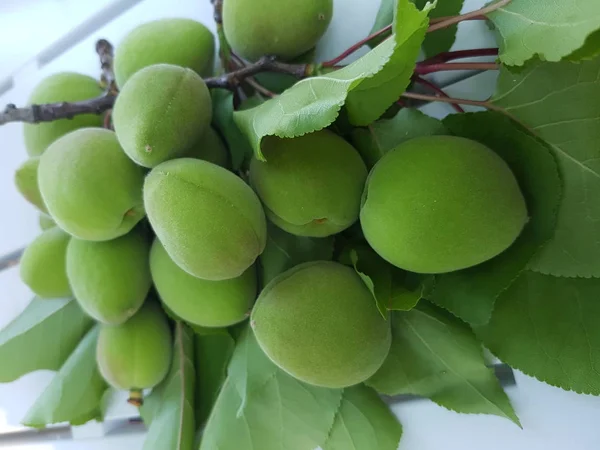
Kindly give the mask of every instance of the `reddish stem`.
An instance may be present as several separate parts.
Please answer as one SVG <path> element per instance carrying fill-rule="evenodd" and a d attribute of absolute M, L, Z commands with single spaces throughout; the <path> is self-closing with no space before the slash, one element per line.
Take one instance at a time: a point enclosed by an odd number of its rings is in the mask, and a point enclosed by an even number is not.
<path fill-rule="evenodd" d="M 388 26 L 374 33 L 358 42 L 349 48 L 337 57 L 331 60 L 322 63 L 322 67 L 330 67 L 335 66 L 349 56 L 354 53 L 372 40 L 384 34 L 392 29 L 392 25 L 388 25 Z"/>
<path fill-rule="evenodd" d="M 495 63 L 441 63 L 437 64 L 419 65 L 415 68 L 415 74 L 420 75 L 425 75 L 431 73 L 443 71 L 464 70 L 498 70 L 499 66 Z"/>
<path fill-rule="evenodd" d="M 469 58 L 473 57 L 494 56 L 498 55 L 498 48 L 481 48 L 479 49 L 475 49 L 463 50 L 444 52 L 427 59 L 417 64 L 426 65 L 437 63 L 441 63 L 459 59 Z"/>
<path fill-rule="evenodd" d="M 428 80 L 421 77 L 415 75 L 413 78 L 414 81 L 427 87 L 431 90 L 435 92 L 438 96 L 446 98 L 450 98 L 450 96 L 444 92 L 441 88 L 434 83 Z M 459 105 L 455 103 L 449 104 L 459 113 L 465 113 L 464 109 Z"/>
<path fill-rule="evenodd" d="M 431 18 L 429 24 L 431 25 L 446 21 L 456 16 L 441 16 L 443 17 Z M 487 17 L 482 15 L 478 15 L 480 16 L 474 16 L 463 19 L 462 21 L 474 21 L 487 20 Z"/>

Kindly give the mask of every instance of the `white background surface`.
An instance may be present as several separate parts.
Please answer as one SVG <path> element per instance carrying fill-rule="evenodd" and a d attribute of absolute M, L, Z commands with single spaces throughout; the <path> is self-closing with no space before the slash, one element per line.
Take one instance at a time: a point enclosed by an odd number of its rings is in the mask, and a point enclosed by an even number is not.
<path fill-rule="evenodd" d="M 516 372 L 517 384 L 507 390 L 523 426 L 523 431 L 510 422 L 493 416 L 469 416 L 453 413 L 425 400 L 401 404 L 393 408 L 405 426 L 400 450 L 504 450 L 508 448 L 515 450 L 595 450 L 600 448 L 600 399 L 567 392 L 543 384 Z M 115 44 L 132 28 L 141 23 L 160 17 L 188 17 L 196 19 L 212 27 L 212 10 L 208 0 L 144 0 L 40 70 L 33 64 L 27 64 L 35 55 L 76 26 L 115 0 L 0 0 L 0 29 L 5 38 L 0 50 L 0 80 L 19 69 L 14 81 L 14 88 L 0 96 L 0 107 L 10 101 L 22 106 L 35 83 L 45 76 L 62 70 L 74 70 L 94 76 L 99 74 L 97 58 L 94 51 L 94 41 L 103 36 Z M 37 213 L 19 196 L 13 185 L 13 172 L 26 158 L 19 123 L 0 127 L 0 254 L 4 254 L 25 245 L 38 234 Z M 331 58 L 367 34 L 371 27 L 379 4 L 377 0 L 335 0 L 334 20 L 318 52 L 320 58 Z M 16 428 L 29 407 L 51 379 L 52 373 L 44 371 L 27 375 L 12 383 L 0 385 L 0 433 Z M 0 447 L 4 450 L 49 450 L 142 449 L 143 435 L 99 439 Z M 0 329 L 14 318 L 28 304 L 31 294 L 18 278 L 18 268 L 0 273 Z M 457 97 L 483 99 L 492 93 L 495 74 L 485 74 L 450 87 L 447 91 Z M 462 24 L 456 48 L 486 47 L 494 44 L 494 39 L 482 23 Z M 135 410 L 121 404 L 110 410 L 109 415 L 123 417 L 135 415 Z M 437 104 L 423 109 L 430 114 L 440 117 L 452 111 L 447 105 Z M 472 10 L 484 4 L 484 0 L 466 1 L 465 10 Z M 81 436 L 97 434 L 97 429 L 92 426 L 77 433 Z"/>

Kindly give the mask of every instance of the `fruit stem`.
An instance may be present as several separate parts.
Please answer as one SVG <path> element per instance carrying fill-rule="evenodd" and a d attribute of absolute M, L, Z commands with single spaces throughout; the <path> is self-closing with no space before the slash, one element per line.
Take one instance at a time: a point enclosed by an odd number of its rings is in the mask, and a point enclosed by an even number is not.
<path fill-rule="evenodd" d="M 509 4 L 513 0 L 500 0 L 500 1 L 477 10 L 461 15 L 453 17 L 448 18 L 448 19 L 431 24 L 427 32 L 432 32 L 452 26 L 466 20 L 472 20 L 480 16 L 486 16 L 490 13 L 505 6 Z"/>
<path fill-rule="evenodd" d="M 136 389 L 132 389 L 131 388 L 129 397 L 127 401 L 130 404 L 139 408 L 143 405 L 143 394 L 142 390 Z"/>
<path fill-rule="evenodd" d="M 413 76 L 414 81 L 427 87 L 433 91 L 439 96 L 445 98 L 450 98 L 448 94 L 447 94 L 438 86 L 434 83 L 428 80 L 417 75 Z M 451 103 L 451 106 L 459 113 L 465 113 L 464 109 L 457 103 Z"/>

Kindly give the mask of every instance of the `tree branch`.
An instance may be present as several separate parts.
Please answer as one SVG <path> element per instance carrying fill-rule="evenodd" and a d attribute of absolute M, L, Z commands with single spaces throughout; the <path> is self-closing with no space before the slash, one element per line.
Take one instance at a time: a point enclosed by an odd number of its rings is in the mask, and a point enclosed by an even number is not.
<path fill-rule="evenodd" d="M 499 66 L 495 63 L 480 63 L 475 62 L 471 63 L 449 63 L 429 64 L 425 65 L 417 64 L 416 68 L 414 73 L 418 75 L 425 75 L 431 73 L 443 71 L 464 70 L 498 70 Z"/>
<path fill-rule="evenodd" d="M 96 44 L 96 51 L 99 56 L 101 65 L 101 84 L 107 91 L 115 95 L 118 91 L 116 84 L 113 67 L 114 53 L 112 44 L 105 39 L 99 39 Z"/>
<path fill-rule="evenodd" d="M 454 25 L 463 21 L 470 20 L 477 18 L 480 16 L 485 16 L 490 13 L 507 5 L 512 1 L 510 0 L 500 0 L 500 1 L 477 10 L 459 16 L 451 17 L 446 20 L 431 24 L 427 32 L 431 32 L 446 28 L 450 26 Z"/>
<path fill-rule="evenodd" d="M 25 249 L 23 248 L 20 249 L 7 254 L 0 257 L 0 272 L 15 266 L 19 264 L 22 255 Z"/>

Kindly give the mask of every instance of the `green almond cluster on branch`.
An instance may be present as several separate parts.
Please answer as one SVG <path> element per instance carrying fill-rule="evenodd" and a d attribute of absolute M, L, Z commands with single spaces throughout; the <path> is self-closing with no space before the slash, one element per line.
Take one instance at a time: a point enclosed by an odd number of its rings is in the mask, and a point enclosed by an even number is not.
<path fill-rule="evenodd" d="M 144 24 L 131 31 L 115 50 L 104 39 L 96 45 L 102 67 L 101 82 L 76 73 L 59 73 L 46 78 L 33 90 L 28 107 L 6 106 L 0 123 L 22 121 L 29 159 L 16 171 L 15 184 L 26 200 L 39 209 L 42 232 L 21 255 L 20 277 L 38 297 L 0 333 L 0 382 L 8 382 L 36 369 L 56 370 L 56 376 L 25 417 L 24 424 L 37 427 L 60 422 L 79 424 L 103 417 L 111 390 L 127 390 L 149 429 L 144 449 L 396 450 L 403 427 L 379 395 L 418 394 L 459 413 L 497 415 L 520 425 L 518 416 L 484 357 L 484 347 L 515 369 L 566 390 L 600 395 L 599 363 L 600 218 L 600 132 L 597 126 L 600 61 L 600 12 L 594 0 L 580 1 L 567 19 L 560 6 L 527 0 L 501 0 L 460 16 L 463 1 L 383 0 L 371 34 L 328 62 L 313 62 L 313 52 L 335 13 L 332 0 L 310 0 L 293 16 L 284 0 L 214 0 L 220 53 L 215 54 L 215 38 L 203 24 L 187 19 L 164 19 Z M 500 70 L 495 96 L 488 100 L 455 99 L 425 76 L 432 72 L 463 69 Z M 451 50 L 459 22 L 482 19 L 493 22 L 499 48 Z M 415 100 L 450 102 L 458 113 L 439 121 L 413 108 Z M 459 59 L 498 55 L 498 62 L 454 62 Z M 481 106 L 489 111 L 464 114 L 463 106 Z M 373 49 L 360 58 L 348 58 L 365 45 Z M 217 55 L 220 75 L 212 74 Z"/>

